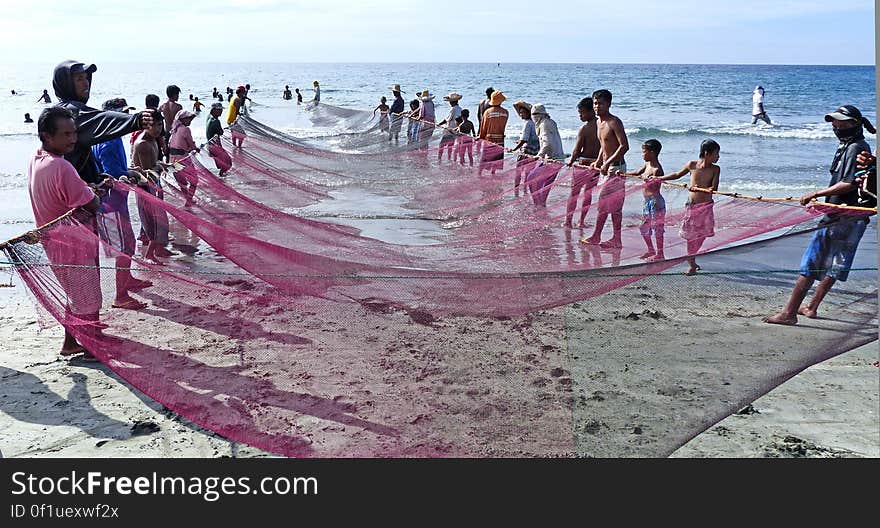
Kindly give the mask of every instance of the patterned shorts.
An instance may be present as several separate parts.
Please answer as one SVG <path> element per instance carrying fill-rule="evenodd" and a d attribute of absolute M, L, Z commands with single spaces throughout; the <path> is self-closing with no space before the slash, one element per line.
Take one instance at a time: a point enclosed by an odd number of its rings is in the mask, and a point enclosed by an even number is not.
<path fill-rule="evenodd" d="M 640 231 L 643 236 L 649 236 L 652 232 L 662 235 L 665 230 L 665 224 L 666 206 L 664 198 L 660 195 L 655 195 L 645 199 L 643 211 L 643 222 L 640 227 Z"/>
<path fill-rule="evenodd" d="M 821 281 L 826 275 L 840 281 L 846 281 L 853 261 L 856 250 L 868 223 L 867 217 L 858 219 L 842 219 L 835 223 L 821 228 L 815 232 L 809 246 L 803 256 L 800 267 L 800 274 Z"/>
<path fill-rule="evenodd" d="M 682 226 L 679 233 L 681 237 L 686 240 L 698 239 L 711 237 L 715 235 L 714 228 L 715 224 L 714 213 L 714 202 L 696 203 L 687 202 Z"/>

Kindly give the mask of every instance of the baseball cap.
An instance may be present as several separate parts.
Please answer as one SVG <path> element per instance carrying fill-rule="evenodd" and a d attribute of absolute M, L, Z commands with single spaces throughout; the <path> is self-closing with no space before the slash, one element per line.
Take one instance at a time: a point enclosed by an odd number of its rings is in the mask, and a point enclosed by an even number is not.
<path fill-rule="evenodd" d="M 824 116 L 825 121 L 829 122 L 833 120 L 841 120 L 839 121 L 854 120 L 860 122 L 862 121 L 862 115 L 858 108 L 851 105 L 845 105 L 840 107 L 836 110 Z"/>
<path fill-rule="evenodd" d="M 82 72 L 90 73 L 94 73 L 97 69 L 96 64 L 91 64 L 87 66 L 83 63 L 74 63 L 70 68 L 70 73 L 72 74 Z"/>

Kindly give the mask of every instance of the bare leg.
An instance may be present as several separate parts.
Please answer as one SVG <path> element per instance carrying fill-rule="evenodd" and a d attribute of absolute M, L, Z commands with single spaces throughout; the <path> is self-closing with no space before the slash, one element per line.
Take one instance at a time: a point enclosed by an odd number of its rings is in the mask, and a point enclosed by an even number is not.
<path fill-rule="evenodd" d="M 72 334 L 65 328 L 65 332 L 63 344 L 61 349 L 60 354 L 66 356 L 87 352 L 87 350 L 81 345 L 78 342 Z"/>
<path fill-rule="evenodd" d="M 119 304 L 134 301 L 129 294 L 129 284 L 132 282 L 133 278 L 129 269 L 118 269 L 121 268 L 130 268 L 131 260 L 125 257 L 117 257 L 115 260 L 117 269 L 115 273 L 116 287 L 116 294 L 114 304 Z"/>
<path fill-rule="evenodd" d="M 797 316 L 800 306 L 807 294 L 814 281 L 812 278 L 803 275 L 799 275 L 794 288 L 786 307 L 780 312 L 772 316 L 765 318 L 764 322 L 775 324 L 792 325 L 797 324 Z"/>
<path fill-rule="evenodd" d="M 581 183 L 573 183 L 571 189 L 570 196 L 567 203 L 566 210 L 566 219 L 562 226 L 568 228 L 572 228 L 572 220 L 574 213 L 583 184 Z"/>
<path fill-rule="evenodd" d="M 612 223 L 613 229 L 612 242 L 619 246 L 621 245 L 622 229 L 622 211 L 618 211 L 611 214 Z"/>
<path fill-rule="evenodd" d="M 817 317 L 818 308 L 822 301 L 836 281 L 836 279 L 827 275 L 817 286 L 813 296 L 807 306 L 798 309 L 798 313 L 812 319 Z"/>
<path fill-rule="evenodd" d="M 591 244 L 597 244 L 600 242 L 601 236 L 608 214 L 609 213 L 604 212 L 600 212 L 597 217 L 597 219 L 593 234 L 587 239 L 584 239 L 583 242 Z"/>
<path fill-rule="evenodd" d="M 580 216 L 579 228 L 585 227 L 585 218 L 588 212 L 591 205 L 592 199 L 592 195 L 594 186 L 587 185 L 585 189 Z"/>
<path fill-rule="evenodd" d="M 662 230 L 658 230 L 655 226 L 656 250 L 656 254 L 653 260 L 665 260 L 664 251 L 664 234 Z"/>
<path fill-rule="evenodd" d="M 641 230 L 640 230 L 647 248 L 646 252 L 639 257 L 642 259 L 648 259 L 649 257 L 653 257 L 656 253 L 651 237 L 651 230 L 647 227 L 648 222 L 646 220 L 643 225 Z"/>
<path fill-rule="evenodd" d="M 688 255 L 696 255 L 699 251 L 706 237 L 688 240 L 687 245 Z M 689 276 L 693 275 L 701 269 L 693 256 L 687 259 L 690 266 L 689 270 L 684 274 Z"/>

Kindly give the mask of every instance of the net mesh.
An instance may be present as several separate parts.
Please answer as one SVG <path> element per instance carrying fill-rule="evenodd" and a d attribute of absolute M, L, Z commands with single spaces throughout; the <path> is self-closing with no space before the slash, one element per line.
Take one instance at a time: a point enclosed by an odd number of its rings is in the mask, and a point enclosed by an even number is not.
<path fill-rule="evenodd" d="M 816 217 L 827 210 L 718 196 L 714 204 L 714 235 L 705 238 L 698 257 L 702 272 L 685 278 L 678 267 L 687 255 L 687 242 L 679 235 L 687 192 L 663 186 L 667 201 L 665 261 L 644 262 L 640 185 L 598 180 L 588 170 L 513 158 L 483 163 L 497 154 L 480 141 L 452 147 L 474 148 L 475 166 L 433 140 L 397 145 L 365 113 L 321 104 L 311 110 L 316 122 L 349 130 L 308 144 L 251 119 L 242 119 L 247 135 L 243 148 L 212 144 L 213 157 L 228 152 L 233 167 L 222 177 L 193 156 L 165 184 L 165 200 L 136 187 L 125 187 L 132 201 L 167 214 L 179 258 L 159 263 L 133 256 L 134 274 L 154 284 L 133 294 L 150 305 L 137 311 L 113 308 L 120 251 L 97 235 L 94 217 L 79 211 L 3 248 L 47 317 L 64 325 L 85 347 L 135 387 L 190 420 L 231 439 L 290 456 L 666 456 L 700 432 L 808 366 L 877 338 L 876 231 L 869 231 L 848 282 L 838 284 L 823 306 L 829 317 L 792 328 L 764 325 L 759 317 L 776 312 L 787 297 Z M 581 243 L 584 231 L 559 228 L 569 212 L 577 218 L 585 202 L 571 199 L 572 182 L 595 184 L 586 222 L 623 199 L 622 248 L 607 248 Z M 532 182 L 531 192 L 514 184 Z"/>

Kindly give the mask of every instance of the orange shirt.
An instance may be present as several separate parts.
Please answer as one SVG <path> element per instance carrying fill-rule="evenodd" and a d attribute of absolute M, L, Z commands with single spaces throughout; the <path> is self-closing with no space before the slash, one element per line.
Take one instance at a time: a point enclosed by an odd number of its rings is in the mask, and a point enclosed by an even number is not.
<path fill-rule="evenodd" d="M 483 114 L 480 129 L 480 138 L 502 146 L 504 145 L 504 134 L 509 115 L 507 110 L 499 106 L 489 106 Z"/>

